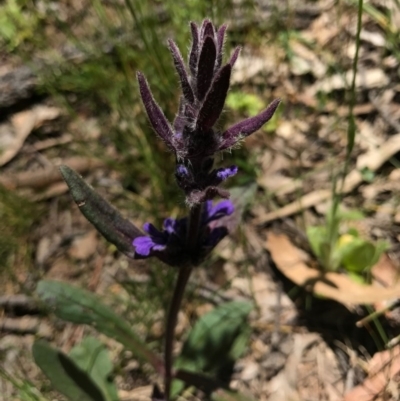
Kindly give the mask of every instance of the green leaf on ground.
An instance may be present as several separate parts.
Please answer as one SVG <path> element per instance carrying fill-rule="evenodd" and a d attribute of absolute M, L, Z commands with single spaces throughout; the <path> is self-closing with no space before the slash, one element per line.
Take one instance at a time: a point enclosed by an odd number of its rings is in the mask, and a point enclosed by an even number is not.
<path fill-rule="evenodd" d="M 55 281 L 48 281 L 44 280 L 39 282 L 36 290 L 39 297 L 60 319 L 79 324 L 86 324 L 92 326 L 105 335 L 115 339 L 132 352 L 134 356 L 150 363 L 159 372 L 163 365 L 159 357 L 150 350 L 146 345 L 132 330 L 129 325 L 123 318 L 119 316 L 109 307 L 103 304 L 101 298 L 90 292 L 70 285 L 66 283 Z"/>
<path fill-rule="evenodd" d="M 66 396 L 71 401 L 108 401 L 105 397 L 92 378 L 84 371 L 69 357 L 60 351 L 51 347 L 47 342 L 41 340 L 35 342 L 32 349 L 34 359 L 36 363 L 44 373 L 50 380 L 53 387 L 62 394 Z"/>
<path fill-rule="evenodd" d="M 84 338 L 82 342 L 74 347 L 70 352 L 69 356 L 78 366 L 90 376 L 106 397 L 107 401 L 117 401 L 118 399 L 117 390 L 114 383 L 108 379 L 113 369 L 113 366 L 108 354 L 106 347 L 98 340 L 94 336 L 89 336 Z"/>
<path fill-rule="evenodd" d="M 247 317 L 253 307 L 251 302 L 233 301 L 219 306 L 199 319 L 194 326 L 185 342 L 181 353 L 176 360 L 174 366 L 175 369 L 183 369 L 190 372 L 202 373 L 208 375 L 225 384 L 229 383 L 235 361 L 241 356 L 245 349 L 250 332 L 250 328 L 247 322 Z M 183 381 L 174 380 L 172 388 L 172 394 L 177 396 L 184 387 Z"/>

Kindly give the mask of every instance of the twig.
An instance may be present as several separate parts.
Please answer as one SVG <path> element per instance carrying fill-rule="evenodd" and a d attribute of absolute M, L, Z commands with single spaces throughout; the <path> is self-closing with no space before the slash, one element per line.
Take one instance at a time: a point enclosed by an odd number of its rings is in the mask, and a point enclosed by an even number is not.
<path fill-rule="evenodd" d="M 52 147 L 61 145 L 69 143 L 73 141 L 73 136 L 70 134 L 65 134 L 58 138 L 52 138 L 40 141 L 32 145 L 32 147 L 28 149 L 28 152 L 34 152 L 44 150 Z"/>
<path fill-rule="evenodd" d="M 16 294 L 14 295 L 8 295 L 0 296 L 0 306 L 6 310 L 14 310 L 16 309 L 24 311 L 26 313 L 37 313 L 39 310 L 38 306 L 34 299 L 26 295 L 22 294 Z"/>
<path fill-rule="evenodd" d="M 356 326 L 358 327 L 362 327 L 367 323 L 382 315 L 391 310 L 400 306 L 400 301 L 398 298 L 396 301 L 387 306 L 376 311 L 375 311 L 362 319 L 356 322 Z"/>
<path fill-rule="evenodd" d="M 58 170 L 57 165 L 62 164 L 67 165 L 78 172 L 83 173 L 94 168 L 104 166 L 104 162 L 97 159 L 78 157 L 72 157 L 54 165 L 53 167 L 42 169 L 35 171 L 30 171 L 7 175 L 0 176 L 0 185 L 3 185 L 7 189 L 14 189 L 24 187 L 34 188 L 36 189 L 44 187 L 55 182 L 61 181 L 62 177 Z"/>
<path fill-rule="evenodd" d="M 50 338 L 52 335 L 52 330 L 50 326 L 41 319 L 34 317 L 29 316 L 25 316 L 20 318 L 3 318 L 0 323 L 0 333 L 11 333 L 23 335 L 28 334 L 38 334 L 42 337 Z"/>

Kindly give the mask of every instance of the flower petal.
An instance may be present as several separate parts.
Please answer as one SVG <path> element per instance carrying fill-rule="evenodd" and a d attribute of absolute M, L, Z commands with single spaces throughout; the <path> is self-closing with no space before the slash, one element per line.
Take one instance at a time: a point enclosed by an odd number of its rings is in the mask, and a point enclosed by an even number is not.
<path fill-rule="evenodd" d="M 219 169 L 216 171 L 216 175 L 221 181 L 221 182 L 237 174 L 238 170 L 238 167 L 234 165 L 231 166 L 226 168 L 223 168 Z"/>
<path fill-rule="evenodd" d="M 232 202 L 228 200 L 223 200 L 211 208 L 207 207 L 207 215 L 204 224 L 208 224 L 212 221 L 216 220 L 225 216 L 231 215 L 234 211 L 234 206 Z"/>
<path fill-rule="evenodd" d="M 154 246 L 155 245 L 153 241 L 150 237 L 146 236 L 141 236 L 143 237 L 138 237 L 133 240 L 132 244 L 135 248 L 135 253 L 139 255 L 139 256 L 146 257 L 150 256 L 150 253 Z"/>

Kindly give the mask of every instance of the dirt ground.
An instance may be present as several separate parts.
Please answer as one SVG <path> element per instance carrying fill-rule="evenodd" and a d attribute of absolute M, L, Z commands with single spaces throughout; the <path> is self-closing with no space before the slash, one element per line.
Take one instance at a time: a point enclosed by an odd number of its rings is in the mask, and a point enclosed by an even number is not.
<path fill-rule="evenodd" d="M 232 81 L 234 89 L 255 94 L 267 104 L 274 98 L 281 97 L 282 103 L 271 125 L 247 139 L 240 150 L 256 166 L 256 193 L 236 234 L 219 244 L 207 265 L 197 270 L 191 280 L 177 328 L 178 349 L 194 320 L 225 300 L 252 299 L 256 306 L 250 317 L 251 341 L 245 354 L 236 364 L 230 387 L 261 401 L 396 401 L 400 399 L 400 347 L 397 342 L 400 331 L 398 271 L 400 260 L 400 174 L 398 169 L 400 150 L 400 7 L 395 1 L 373 0 L 366 3 L 362 18 L 354 110 L 356 138 L 345 178 L 343 174 L 346 157 L 352 65 L 356 48 L 357 6 L 350 1 L 339 6 L 332 1 L 300 2 L 282 15 L 282 24 L 289 20 L 292 28 L 266 47 L 245 46 L 236 65 Z M 105 147 L 107 157 L 118 161 L 118 150 L 108 140 L 100 119 L 84 106 L 72 113 L 56 93 L 37 93 L 38 79 L 34 71 L 13 55 L 4 54 L 0 71 L 0 141 L 1 191 L 0 216 L 5 222 L 2 230 L 3 241 L 18 236 L 18 242 L 8 254 L 1 273 L 0 292 L 0 401 L 19 400 L 16 384 L 5 378 L 4 371 L 20 384 L 38 386 L 48 400 L 60 397 L 43 384 L 43 376 L 33 362 L 30 349 L 35 338 L 46 338 L 67 352 L 87 334 L 94 333 L 92 329 L 61 322 L 53 316 L 42 315 L 34 300 L 35 284 L 42 278 L 63 280 L 104 295 L 105 300 L 128 318 L 150 342 L 161 344 L 163 332 L 163 308 L 171 293 L 167 283 L 172 283 L 176 273 L 154 264 L 129 260 L 106 242 L 83 217 L 69 195 L 56 166 L 65 164 L 75 169 L 108 200 L 139 226 L 150 217 L 133 211 L 127 206 L 130 201 L 140 202 L 138 194 L 123 186 L 120 172 L 103 159 L 85 153 L 75 143 L 91 148 L 95 142 Z M 342 192 L 341 209 L 363 211 L 363 219 L 343 222 L 342 234 L 352 226 L 365 239 L 388 241 L 389 247 L 372 269 L 373 281 L 368 286 L 355 283 L 343 271 L 321 274 L 306 235 L 306 227 L 323 223 L 332 200 L 332 183 L 336 179 Z M 116 342 L 103 337 L 116 364 L 115 377 L 121 401 L 149 400 L 154 375 L 129 357 Z M 271 16 L 271 9 L 261 1 L 257 23 Z M 227 110 L 231 119 L 240 118 L 242 110 Z M 14 208 L 20 220 L 3 217 Z M 243 29 L 238 21 L 231 21 L 230 31 Z M 137 291 L 134 299 L 130 298 L 129 285 Z M 383 311 L 374 319 L 367 318 L 374 311 Z M 143 188 L 142 199 L 151 192 Z M 199 399 L 186 394 L 181 399 Z"/>

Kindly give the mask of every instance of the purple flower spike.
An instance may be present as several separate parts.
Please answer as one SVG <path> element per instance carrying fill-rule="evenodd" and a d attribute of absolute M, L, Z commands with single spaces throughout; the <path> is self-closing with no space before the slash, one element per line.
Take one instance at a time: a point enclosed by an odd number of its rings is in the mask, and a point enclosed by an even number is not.
<path fill-rule="evenodd" d="M 237 166 L 214 168 L 215 154 L 230 148 L 259 129 L 272 117 L 280 103 L 279 99 L 275 100 L 260 114 L 233 125 L 224 131 L 216 127 L 223 110 L 229 88 L 232 70 L 240 54 L 240 47 L 236 47 L 227 63 L 223 65 L 223 52 L 227 26 L 216 27 L 209 19 L 205 19 L 200 26 L 191 21 L 190 25 L 192 41 L 186 64 L 179 49 L 173 39 L 167 42 L 178 75 L 182 93 L 177 114 L 172 125 L 168 120 L 154 98 L 147 80 L 141 72 L 136 73 L 141 98 L 150 123 L 157 135 L 175 155 L 176 164 L 175 175 L 177 184 L 184 193 L 186 204 L 190 209 L 189 217 L 180 219 L 166 218 L 161 231 L 148 222 L 144 226 L 146 235 L 129 221 L 125 219 L 74 172 L 65 166 L 61 167 L 61 171 L 80 210 L 104 237 L 129 257 L 140 259 L 155 256 L 167 264 L 178 267 L 198 264 L 222 238 L 226 235 L 233 225 L 233 204 L 227 200 L 221 202 L 213 206 L 212 201 L 216 198 L 229 199 L 229 191 L 220 186 L 222 182 L 235 175 L 238 170 Z"/>
<path fill-rule="evenodd" d="M 276 100 L 271 103 L 268 108 L 258 115 L 247 119 L 232 126 L 222 133 L 215 127 L 222 113 L 229 88 L 232 70 L 239 56 L 241 48 L 236 46 L 227 64 L 222 64 L 223 50 L 226 34 L 227 26 L 223 25 L 218 28 L 208 19 L 204 19 L 200 27 L 193 22 L 190 23 L 192 38 L 192 43 L 188 58 L 188 65 L 185 64 L 180 51 L 174 41 L 169 40 L 168 44 L 179 78 L 182 94 L 178 111 L 172 126 L 154 99 L 144 75 L 138 72 L 138 78 L 141 97 L 151 124 L 157 134 L 175 154 L 177 165 L 175 173 L 178 186 L 184 191 L 186 198 L 186 203 L 191 206 L 213 199 L 218 196 L 225 198 L 229 197 L 229 193 L 225 190 L 218 187 L 223 181 L 235 174 L 237 170 L 227 169 L 212 169 L 215 154 L 232 147 L 242 139 L 256 131 L 272 117 L 280 101 Z"/>

